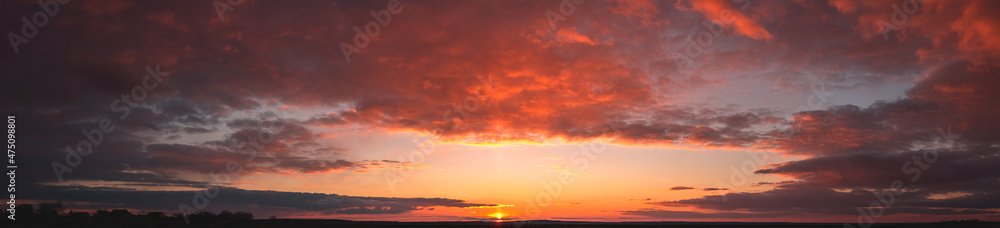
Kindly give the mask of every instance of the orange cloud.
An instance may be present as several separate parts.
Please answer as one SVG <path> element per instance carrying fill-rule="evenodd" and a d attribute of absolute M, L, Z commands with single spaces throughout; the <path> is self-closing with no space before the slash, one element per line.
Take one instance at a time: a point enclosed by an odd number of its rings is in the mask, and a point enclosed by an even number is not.
<path fill-rule="evenodd" d="M 746 8 L 750 5 L 744 0 L 740 9 L 736 9 L 731 2 L 723 0 L 706 0 L 704 1 L 690 1 L 689 3 L 694 10 L 703 14 L 707 20 L 715 22 L 723 22 L 722 24 L 727 27 L 731 26 L 735 26 L 736 32 L 757 40 L 769 40 L 774 36 L 756 21 L 745 14 Z"/>
<path fill-rule="evenodd" d="M 852 13 L 857 10 L 857 5 L 858 3 L 854 0 L 834 0 L 829 2 L 830 5 L 835 7 L 836 8 L 842 13 L 848 14 Z"/>
<path fill-rule="evenodd" d="M 582 35 L 576 31 L 576 29 L 572 27 L 568 28 L 564 28 L 557 30 L 557 34 L 561 40 L 564 40 L 570 42 L 585 43 L 583 44 L 595 45 L 595 42 L 590 39 L 589 37 Z"/>

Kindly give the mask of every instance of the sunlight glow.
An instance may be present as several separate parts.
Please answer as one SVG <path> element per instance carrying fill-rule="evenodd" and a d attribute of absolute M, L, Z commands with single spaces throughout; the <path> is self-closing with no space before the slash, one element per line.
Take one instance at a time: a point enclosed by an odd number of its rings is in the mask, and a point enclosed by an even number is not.
<path fill-rule="evenodd" d="M 489 216 L 496 217 L 497 220 L 502 220 L 503 216 L 503 214 L 499 212 L 492 214 Z"/>

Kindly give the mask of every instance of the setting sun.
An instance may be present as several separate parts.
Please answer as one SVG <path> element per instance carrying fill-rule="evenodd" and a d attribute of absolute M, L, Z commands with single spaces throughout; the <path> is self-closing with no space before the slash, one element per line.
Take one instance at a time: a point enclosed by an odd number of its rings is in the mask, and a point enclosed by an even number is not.
<path fill-rule="evenodd" d="M 494 217 L 498 220 L 502 220 L 503 216 L 503 214 L 499 212 L 489 215 L 493 217 Z"/>

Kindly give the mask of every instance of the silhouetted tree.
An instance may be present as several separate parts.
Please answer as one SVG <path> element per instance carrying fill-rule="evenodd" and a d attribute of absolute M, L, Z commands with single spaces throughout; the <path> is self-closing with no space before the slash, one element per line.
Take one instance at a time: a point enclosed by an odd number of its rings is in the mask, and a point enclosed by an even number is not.
<path fill-rule="evenodd" d="M 191 214 L 188 216 L 191 221 L 198 221 L 213 220 L 217 217 L 214 213 L 207 211 L 199 211 L 201 212 Z"/>
<path fill-rule="evenodd" d="M 945 223 L 979 223 L 983 222 L 978 219 L 969 219 L 967 220 L 947 220 L 943 222 Z"/>
<path fill-rule="evenodd" d="M 249 212 L 241 211 L 239 211 L 235 213 L 234 218 L 238 220 L 252 220 L 253 218 L 253 214 Z"/>
<path fill-rule="evenodd" d="M 115 209 L 117 210 L 113 210 L 108 214 L 112 217 L 129 217 L 135 215 L 125 209 Z"/>
<path fill-rule="evenodd" d="M 216 218 L 224 220 L 228 220 L 233 219 L 234 215 L 233 213 L 227 210 L 222 210 L 216 217 Z"/>
<path fill-rule="evenodd" d="M 102 209 L 95 211 L 96 212 L 92 215 L 95 217 L 102 218 L 106 218 L 110 217 L 110 211 L 105 209 Z"/>
<path fill-rule="evenodd" d="M 68 217 L 78 219 L 83 219 L 88 218 L 92 215 L 90 213 L 84 212 L 76 212 L 70 211 L 68 215 Z"/>
<path fill-rule="evenodd" d="M 38 214 L 42 216 L 48 217 L 52 217 L 59 216 L 66 209 L 62 201 L 53 201 L 55 202 L 48 201 L 44 201 L 38 204 Z"/>
<path fill-rule="evenodd" d="M 148 212 L 145 216 L 145 217 L 150 218 L 155 218 L 157 219 L 162 218 L 166 218 L 166 215 L 162 212 Z"/>
<path fill-rule="evenodd" d="M 35 216 L 35 209 L 34 205 L 30 204 L 23 204 L 15 207 L 15 218 L 30 218 Z"/>

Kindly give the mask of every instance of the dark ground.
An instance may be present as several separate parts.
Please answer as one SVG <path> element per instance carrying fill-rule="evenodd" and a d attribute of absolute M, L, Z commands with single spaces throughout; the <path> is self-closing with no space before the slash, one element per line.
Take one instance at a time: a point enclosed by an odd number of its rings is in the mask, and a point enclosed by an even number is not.
<path fill-rule="evenodd" d="M 263 228 L 294 227 L 400 227 L 508 227 L 512 228 L 523 227 L 561 227 L 584 228 L 625 227 L 672 227 L 677 228 L 686 227 L 707 228 L 766 227 L 818 227 L 837 228 L 846 227 L 841 223 L 819 223 L 815 224 L 801 223 L 701 223 L 679 222 L 635 222 L 613 223 L 552 221 L 510 222 L 391 222 L 297 219 L 224 220 L 205 221 L 193 220 L 190 225 L 185 225 L 183 220 L 176 218 L 145 218 L 137 217 L 108 219 L 86 218 L 60 218 L 35 219 L 12 221 L 6 220 L 0 223 L 0 227 L 145 227 L 207 227 L 214 228 L 237 227 L 259 227 Z M 1000 222 L 967 222 L 888 224 L 874 224 L 872 227 L 1000 227 Z M 857 224 L 851 224 L 853 228 Z"/>

